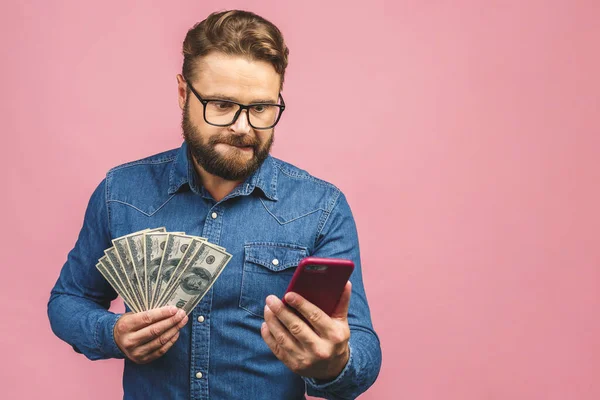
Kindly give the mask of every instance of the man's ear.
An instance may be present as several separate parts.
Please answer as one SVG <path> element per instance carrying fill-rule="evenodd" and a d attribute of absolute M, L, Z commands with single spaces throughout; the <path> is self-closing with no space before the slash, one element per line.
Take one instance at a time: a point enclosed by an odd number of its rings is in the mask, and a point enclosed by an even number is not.
<path fill-rule="evenodd" d="M 181 74 L 177 74 L 176 79 L 177 77 L 178 89 L 178 101 L 180 109 L 182 110 L 184 109 L 187 97 L 187 85 L 182 75 Z"/>

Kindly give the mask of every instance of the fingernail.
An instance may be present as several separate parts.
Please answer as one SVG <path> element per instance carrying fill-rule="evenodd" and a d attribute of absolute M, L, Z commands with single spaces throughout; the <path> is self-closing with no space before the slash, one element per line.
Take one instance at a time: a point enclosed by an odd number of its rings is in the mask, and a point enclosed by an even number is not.
<path fill-rule="evenodd" d="M 180 308 L 177 312 L 177 316 L 178 318 L 182 318 L 186 316 L 184 311 L 181 309 Z"/>
<path fill-rule="evenodd" d="M 261 325 L 261 330 L 264 330 L 262 331 L 266 330 L 267 326 L 266 322 L 263 322 Z"/>
<path fill-rule="evenodd" d="M 288 303 L 291 304 L 295 304 L 297 299 L 296 295 L 292 293 L 288 293 L 285 298 Z"/>
<path fill-rule="evenodd" d="M 176 307 L 172 306 L 170 309 L 171 316 L 172 315 L 173 315 L 177 313 L 179 309 Z"/>
<path fill-rule="evenodd" d="M 268 306 L 272 306 L 274 304 L 274 300 L 272 295 L 269 295 L 266 299 L 266 303 Z"/>
<path fill-rule="evenodd" d="M 264 310 L 265 314 L 267 311 L 270 311 L 270 309 L 268 305 L 265 305 Z"/>

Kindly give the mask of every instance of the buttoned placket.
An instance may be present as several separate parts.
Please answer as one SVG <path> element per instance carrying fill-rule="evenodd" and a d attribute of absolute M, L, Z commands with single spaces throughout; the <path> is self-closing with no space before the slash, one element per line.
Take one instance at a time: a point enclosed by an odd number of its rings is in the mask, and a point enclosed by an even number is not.
<path fill-rule="evenodd" d="M 200 303 L 193 311 L 191 320 L 194 322 L 192 326 L 191 345 L 191 389 L 190 391 L 192 399 L 208 399 L 209 393 L 208 387 L 209 377 L 208 373 L 209 367 L 210 329 L 210 314 L 212 306 L 212 300 L 213 288 L 211 287 Z M 202 237 L 206 238 L 209 242 L 218 245 L 220 244 L 220 237 L 222 229 L 225 209 L 224 204 L 228 199 L 242 195 L 249 195 L 251 191 L 252 186 L 246 183 L 227 196 L 217 203 L 212 199 L 208 199 L 208 193 L 203 193 L 206 189 L 202 189 L 199 194 L 213 204 L 205 217 L 204 228 L 202 232 Z"/>
<path fill-rule="evenodd" d="M 208 385 L 210 377 L 208 373 L 209 369 L 209 360 L 211 313 L 213 288 L 211 288 L 205 295 L 200 303 L 193 311 L 191 321 L 193 320 L 191 340 L 191 368 L 190 372 L 191 384 L 191 393 L 192 399 L 208 399 L 209 394 Z M 204 228 L 202 234 L 209 242 L 218 245 L 220 242 L 220 236 L 222 229 L 224 208 L 222 203 L 215 204 L 213 200 L 213 206 L 209 209 L 205 218 Z"/>

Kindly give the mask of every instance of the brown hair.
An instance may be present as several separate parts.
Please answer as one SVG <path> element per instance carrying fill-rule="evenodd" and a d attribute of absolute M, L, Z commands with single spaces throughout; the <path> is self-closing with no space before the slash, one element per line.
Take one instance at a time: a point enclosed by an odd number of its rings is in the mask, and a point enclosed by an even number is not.
<path fill-rule="evenodd" d="M 289 51 L 279 30 L 275 25 L 263 18 L 251 12 L 239 10 L 231 10 L 211 14 L 204 20 L 198 23 L 188 31 L 183 44 L 183 54 L 184 58 L 182 70 L 182 75 L 187 79 L 193 80 L 194 74 L 194 64 L 201 57 L 211 52 L 217 51 L 229 55 L 237 55 L 245 57 L 251 60 L 257 60 L 269 62 L 281 78 L 280 90 L 283 88 L 284 76 L 288 61 Z"/>

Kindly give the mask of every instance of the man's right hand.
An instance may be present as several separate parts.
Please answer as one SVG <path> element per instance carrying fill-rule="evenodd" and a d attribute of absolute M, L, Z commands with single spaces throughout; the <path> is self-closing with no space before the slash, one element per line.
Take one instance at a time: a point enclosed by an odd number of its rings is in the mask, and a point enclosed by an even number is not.
<path fill-rule="evenodd" d="M 187 323 L 188 318 L 184 311 L 173 306 L 167 306 L 138 313 L 126 313 L 119 318 L 114 328 L 114 338 L 117 345 L 129 359 L 138 364 L 146 364 L 164 355 L 173 345 L 179 337 L 179 330 Z"/>

